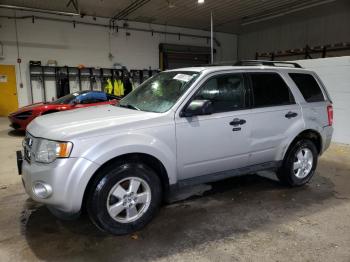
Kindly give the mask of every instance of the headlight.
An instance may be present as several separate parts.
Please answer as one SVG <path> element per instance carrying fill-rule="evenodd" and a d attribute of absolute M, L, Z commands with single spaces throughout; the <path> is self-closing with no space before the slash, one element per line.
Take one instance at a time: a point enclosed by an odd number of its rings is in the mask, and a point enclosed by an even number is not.
<path fill-rule="evenodd" d="M 54 141 L 43 139 L 39 139 L 35 156 L 35 161 L 45 163 L 49 163 L 53 162 L 57 158 L 66 158 L 70 155 L 73 145 L 71 142 L 62 142 Z"/>

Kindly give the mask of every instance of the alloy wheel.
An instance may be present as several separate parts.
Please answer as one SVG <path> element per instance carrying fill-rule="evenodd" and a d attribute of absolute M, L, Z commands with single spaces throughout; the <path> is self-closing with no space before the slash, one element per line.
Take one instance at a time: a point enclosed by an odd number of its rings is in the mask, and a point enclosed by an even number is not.
<path fill-rule="evenodd" d="M 311 150 L 307 148 L 303 148 L 296 152 L 293 168 L 294 174 L 297 178 L 302 179 L 308 176 L 312 169 L 313 165 L 313 154 Z"/>
<path fill-rule="evenodd" d="M 150 187 L 146 181 L 138 177 L 128 177 L 118 182 L 110 191 L 107 200 L 107 209 L 110 216 L 116 221 L 122 223 L 129 223 L 134 221 L 138 219 L 148 210 L 151 200 L 151 192 Z"/>

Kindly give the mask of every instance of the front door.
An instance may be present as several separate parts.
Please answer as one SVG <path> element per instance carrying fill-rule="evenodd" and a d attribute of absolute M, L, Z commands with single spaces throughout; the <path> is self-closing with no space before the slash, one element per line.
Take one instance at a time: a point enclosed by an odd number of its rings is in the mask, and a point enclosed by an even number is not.
<path fill-rule="evenodd" d="M 0 116 L 6 116 L 15 111 L 18 109 L 18 104 L 16 84 L 15 66 L 11 65 L 0 65 Z"/>
<path fill-rule="evenodd" d="M 210 78 L 201 86 L 199 90 L 190 100 L 211 100 L 214 112 L 210 115 L 203 115 L 191 117 L 176 117 L 177 158 L 179 178 L 181 180 L 199 176 L 206 175 L 238 168 L 246 166 L 249 150 L 249 135 L 251 122 L 249 118 L 248 99 L 244 78 L 242 74 L 237 73 L 214 76 Z"/>

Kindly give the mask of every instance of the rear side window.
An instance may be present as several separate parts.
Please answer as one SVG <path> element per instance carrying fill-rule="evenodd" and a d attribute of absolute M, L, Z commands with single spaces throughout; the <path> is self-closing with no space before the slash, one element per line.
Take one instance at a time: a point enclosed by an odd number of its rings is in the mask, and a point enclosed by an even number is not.
<path fill-rule="evenodd" d="M 294 99 L 287 85 L 280 75 L 276 73 L 249 73 L 248 75 L 250 76 L 251 82 L 252 93 L 253 107 L 264 107 L 286 105 L 295 103 Z"/>
<path fill-rule="evenodd" d="M 307 102 L 316 102 L 325 101 L 322 91 L 317 82 L 313 76 L 309 74 L 295 73 L 290 73 L 289 75 L 292 79 L 302 94 L 304 98 Z"/>

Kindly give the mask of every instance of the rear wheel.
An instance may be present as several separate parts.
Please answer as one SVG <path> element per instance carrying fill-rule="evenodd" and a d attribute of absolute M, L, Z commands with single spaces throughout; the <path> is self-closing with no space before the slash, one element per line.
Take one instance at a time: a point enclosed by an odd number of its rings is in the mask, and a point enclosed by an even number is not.
<path fill-rule="evenodd" d="M 87 210 L 90 218 L 96 226 L 105 231 L 117 235 L 128 234 L 140 229 L 149 223 L 158 210 L 161 202 L 162 191 L 160 179 L 152 169 L 141 163 L 127 163 L 105 170 L 94 183 L 91 188 L 87 204 Z"/>
<path fill-rule="evenodd" d="M 306 139 L 302 139 L 293 145 L 288 151 L 283 163 L 282 167 L 278 170 L 277 175 L 278 179 L 284 184 L 291 186 L 301 186 L 307 183 L 312 177 L 314 175 L 317 164 L 318 156 L 318 152 L 316 147 L 312 141 Z"/>

